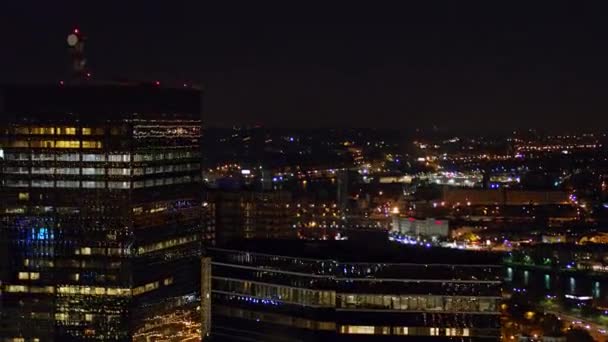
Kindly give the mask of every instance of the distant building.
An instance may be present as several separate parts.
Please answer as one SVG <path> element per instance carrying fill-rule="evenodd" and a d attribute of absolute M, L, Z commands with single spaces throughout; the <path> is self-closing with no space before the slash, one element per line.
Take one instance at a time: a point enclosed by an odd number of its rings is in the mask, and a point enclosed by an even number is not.
<path fill-rule="evenodd" d="M 244 191 L 218 191 L 208 193 L 208 200 L 215 209 L 215 232 L 216 242 L 221 243 L 234 239 L 275 238 L 295 238 L 298 230 L 293 227 L 293 215 L 295 211 L 292 205 L 290 193 L 285 191 Z"/>
<path fill-rule="evenodd" d="M 0 133 L 0 258 L 0 341 L 62 341 L 87 340 L 137 341 L 153 335 L 173 334 L 176 328 L 182 329 L 199 302 L 201 245 L 204 237 L 201 216 L 201 169 L 200 165 L 201 91 L 190 88 L 171 88 L 143 84 L 89 83 L 5 87 L 2 91 Z M 188 333 L 197 334 L 194 326 Z"/>
<path fill-rule="evenodd" d="M 449 205 L 531 205 L 541 205 L 564 204 L 570 203 L 568 193 L 561 191 L 536 191 L 503 189 L 468 189 L 462 188 L 444 187 L 439 202 L 444 202 Z"/>
<path fill-rule="evenodd" d="M 392 224 L 391 231 L 403 235 L 423 236 L 432 237 L 432 236 L 439 237 L 447 237 L 449 234 L 449 220 L 440 220 L 432 218 L 418 219 L 411 217 L 406 217 L 394 216 Z"/>
<path fill-rule="evenodd" d="M 280 240 L 243 240 L 208 249 L 212 260 L 212 337 L 222 340 L 290 341 L 330 341 L 334 340 L 387 341 L 399 340 L 410 341 L 497 341 L 500 337 L 500 316 L 498 306 L 501 300 L 501 274 L 500 257 L 494 254 L 447 249 L 409 247 L 388 243 L 385 238 L 383 242 L 326 241 Z"/>

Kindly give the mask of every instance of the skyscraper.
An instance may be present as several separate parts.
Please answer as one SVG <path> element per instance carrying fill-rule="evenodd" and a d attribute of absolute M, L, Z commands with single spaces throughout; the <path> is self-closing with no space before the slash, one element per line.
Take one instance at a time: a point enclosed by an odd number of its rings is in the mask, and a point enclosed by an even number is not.
<path fill-rule="evenodd" d="M 171 334 L 171 329 L 189 319 L 189 312 L 199 304 L 201 266 L 200 259 L 203 236 L 200 156 L 201 94 L 199 89 L 162 87 L 158 84 L 112 83 L 63 83 L 55 85 L 12 86 L 3 88 L 0 112 L 3 119 L 0 125 L 0 305 L 0 338 L 28 341 L 113 340 L 125 341 L 140 340 L 161 330 Z"/>
<path fill-rule="evenodd" d="M 487 341 L 500 340 L 500 312 L 502 268 L 498 254 L 445 249 L 405 246 L 374 239 L 369 233 L 359 237 L 346 241 L 260 240 L 233 240 L 226 244 L 208 249 L 212 267 L 212 336 L 221 341 Z"/>

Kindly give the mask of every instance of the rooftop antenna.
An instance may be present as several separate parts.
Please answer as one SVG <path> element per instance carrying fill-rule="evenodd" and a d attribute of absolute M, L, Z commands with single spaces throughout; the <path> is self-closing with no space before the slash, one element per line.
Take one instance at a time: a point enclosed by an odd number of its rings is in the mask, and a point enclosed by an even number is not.
<path fill-rule="evenodd" d="M 67 42 L 71 58 L 72 70 L 72 77 L 76 80 L 85 80 L 91 78 L 91 73 L 87 70 L 86 65 L 86 60 L 84 52 L 84 47 L 86 38 L 78 28 L 74 28 L 67 36 Z"/>

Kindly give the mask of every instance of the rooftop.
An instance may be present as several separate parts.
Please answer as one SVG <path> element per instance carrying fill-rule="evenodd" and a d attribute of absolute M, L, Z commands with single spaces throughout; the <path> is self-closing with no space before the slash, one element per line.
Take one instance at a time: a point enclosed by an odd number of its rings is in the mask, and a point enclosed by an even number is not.
<path fill-rule="evenodd" d="M 430 248 L 404 245 L 391 242 L 379 243 L 375 240 L 371 244 L 363 241 L 336 240 L 314 241 L 301 240 L 255 239 L 249 240 L 234 240 L 217 247 L 219 248 L 244 251 L 255 253 L 314 259 L 326 259 L 342 262 L 356 262 L 361 263 L 368 262 L 393 263 L 447 264 L 466 265 L 501 265 L 501 254 L 491 252 L 469 251 L 434 247 Z"/>

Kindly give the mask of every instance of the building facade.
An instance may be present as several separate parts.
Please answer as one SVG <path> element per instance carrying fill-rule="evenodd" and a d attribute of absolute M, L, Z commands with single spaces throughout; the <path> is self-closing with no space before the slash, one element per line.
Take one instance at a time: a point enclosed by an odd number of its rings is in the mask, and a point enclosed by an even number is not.
<path fill-rule="evenodd" d="M 201 92 L 191 88 L 171 88 L 141 84 L 64 84 L 52 85 L 7 87 L 3 91 L 2 121 L 0 131 L 0 249 L 3 253 L 0 263 L 1 302 L 0 341 L 76 341 L 80 340 L 145 341 L 147 336 L 174 329 L 193 335 L 197 331 L 182 329 L 190 318 L 190 311 L 198 305 L 200 293 L 201 247 L 203 238 L 200 155 Z"/>
<path fill-rule="evenodd" d="M 367 244 L 350 241 L 328 241 L 242 240 L 208 250 L 212 260 L 212 336 L 218 340 L 278 341 L 370 340 L 453 341 L 495 341 L 499 339 L 499 302 L 501 298 L 501 272 L 500 259 L 497 255 L 453 250 L 415 248 L 386 243 Z"/>
<path fill-rule="evenodd" d="M 432 218 L 418 219 L 411 217 L 393 216 L 391 231 L 398 234 L 405 235 L 414 236 L 437 237 L 446 238 L 449 234 L 449 220 L 440 220 Z"/>
<path fill-rule="evenodd" d="M 285 191 L 222 191 L 208 192 L 207 196 L 211 210 L 215 210 L 215 237 L 218 243 L 222 243 L 235 239 L 292 238 L 297 237 L 297 230 L 293 226 L 294 221 L 293 217 L 295 212 L 290 193 Z"/>

